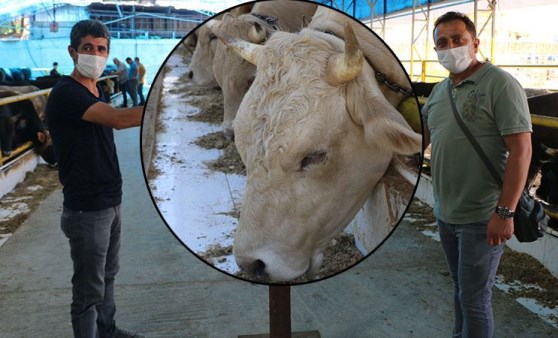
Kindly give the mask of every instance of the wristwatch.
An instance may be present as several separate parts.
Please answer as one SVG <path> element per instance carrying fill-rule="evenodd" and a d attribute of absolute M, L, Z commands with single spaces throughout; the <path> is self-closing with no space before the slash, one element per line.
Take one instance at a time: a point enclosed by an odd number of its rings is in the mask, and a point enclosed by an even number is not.
<path fill-rule="evenodd" d="M 502 206 L 497 206 L 495 210 L 495 212 L 501 219 L 506 220 L 512 218 L 514 215 L 514 210 L 509 209 L 509 208 Z"/>

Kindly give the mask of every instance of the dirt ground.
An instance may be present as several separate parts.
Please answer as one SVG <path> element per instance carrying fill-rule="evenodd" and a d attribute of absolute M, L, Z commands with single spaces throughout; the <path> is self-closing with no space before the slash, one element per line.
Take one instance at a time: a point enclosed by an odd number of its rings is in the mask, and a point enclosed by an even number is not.
<path fill-rule="evenodd" d="M 554 309 L 558 307 L 558 279 L 552 275 L 548 269 L 531 256 L 523 253 L 516 252 L 506 247 L 499 266 L 498 273 L 506 284 L 514 286 L 509 291 L 512 296 L 516 298 L 523 297 L 534 299 L 541 304 L 549 308 Z M 408 211 L 407 216 L 417 220 L 413 225 L 419 230 L 436 229 L 431 225 L 436 222 L 433 215 L 432 208 L 421 202 L 415 200 L 411 205 Z"/>
<path fill-rule="evenodd" d="M 20 183 L 9 193 L 3 196 L 0 200 L 0 205 L 3 212 L 14 211 L 14 212 L 0 218 L 0 234 L 6 234 L 15 232 L 18 228 L 40 204 L 46 197 L 56 189 L 61 187 L 58 177 L 58 170 L 45 165 L 38 165 L 35 170 L 26 174 L 24 181 Z"/>

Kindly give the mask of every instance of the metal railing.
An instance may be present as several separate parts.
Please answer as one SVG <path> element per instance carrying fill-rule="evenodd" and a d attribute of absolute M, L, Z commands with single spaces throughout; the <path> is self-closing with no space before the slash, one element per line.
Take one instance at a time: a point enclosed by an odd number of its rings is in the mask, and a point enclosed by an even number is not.
<path fill-rule="evenodd" d="M 0 106 L 9 104 L 41 96 L 45 96 L 48 98 L 52 88 L 44 89 L 31 92 L 3 98 L 0 98 Z M 33 145 L 31 141 L 26 142 L 13 149 L 9 156 L 3 156 L 2 152 L 0 152 L 0 168 L 3 169 L 5 165 L 13 161 L 33 148 Z M 97 80 L 100 81 L 112 78 L 116 78 L 118 75 L 109 75 L 107 76 L 103 76 Z"/>
<path fill-rule="evenodd" d="M 437 64 L 440 62 L 437 60 L 416 60 L 412 61 L 414 64 L 421 63 L 420 74 L 408 74 L 413 81 L 417 79 L 422 82 L 426 82 L 427 79 L 442 79 L 448 76 L 442 75 L 428 74 L 428 64 L 433 63 Z M 508 68 L 531 69 L 553 69 L 558 70 L 558 64 L 496 64 L 494 65 L 500 68 Z M 399 60 L 404 64 L 411 64 L 411 60 Z"/>

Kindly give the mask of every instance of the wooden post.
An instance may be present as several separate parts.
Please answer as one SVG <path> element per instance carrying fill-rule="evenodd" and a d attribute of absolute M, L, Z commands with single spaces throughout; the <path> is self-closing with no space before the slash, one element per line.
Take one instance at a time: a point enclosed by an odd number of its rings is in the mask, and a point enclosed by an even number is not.
<path fill-rule="evenodd" d="M 270 334 L 239 335 L 238 338 L 320 338 L 320 334 L 319 331 L 314 331 L 296 332 L 292 333 L 291 328 L 291 310 L 290 289 L 290 285 L 269 285 L 269 312 Z"/>
<path fill-rule="evenodd" d="M 271 285 L 269 287 L 269 309 L 270 331 L 270 338 L 291 338 L 291 320 L 290 297 L 290 285 L 281 286 Z"/>

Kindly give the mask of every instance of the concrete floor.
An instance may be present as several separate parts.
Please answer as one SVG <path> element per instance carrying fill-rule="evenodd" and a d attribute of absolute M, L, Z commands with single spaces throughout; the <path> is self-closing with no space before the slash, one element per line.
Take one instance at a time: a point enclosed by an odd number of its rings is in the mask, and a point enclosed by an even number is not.
<path fill-rule="evenodd" d="M 269 332 L 268 287 L 240 281 L 215 270 L 198 259 L 182 246 L 167 229 L 153 206 L 145 184 L 139 158 L 139 128 L 115 132 L 124 181 L 123 222 L 123 241 L 121 253 L 121 269 L 116 281 L 117 323 L 121 327 L 142 333 L 149 337 L 226 337 Z M 291 287 L 293 331 L 319 330 L 322 337 L 450 337 L 452 323 L 452 287 L 439 244 L 423 235 L 411 225 L 403 223 L 377 252 L 356 267 L 330 279 L 312 284 Z M 0 249 L 0 337 L 71 337 L 69 306 L 71 298 L 71 265 L 68 242 L 58 227 L 62 201 L 61 191 L 55 191 Z M 553 328 L 515 302 L 510 296 L 495 289 L 495 303 L 496 337 L 558 337 L 558 330 Z"/>

